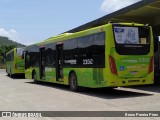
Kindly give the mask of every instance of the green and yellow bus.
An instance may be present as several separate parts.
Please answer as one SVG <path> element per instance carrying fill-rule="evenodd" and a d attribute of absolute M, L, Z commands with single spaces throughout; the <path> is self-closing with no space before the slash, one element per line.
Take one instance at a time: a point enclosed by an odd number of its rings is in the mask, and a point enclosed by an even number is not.
<path fill-rule="evenodd" d="M 22 57 L 22 53 L 23 55 L 24 48 L 15 48 L 6 53 L 6 73 L 10 76 L 12 77 L 17 74 L 24 74 L 25 67 L 24 63 L 25 65 L 24 59 Z"/>
<path fill-rule="evenodd" d="M 154 81 L 154 75 L 153 66 L 154 62 L 153 55 L 153 41 L 152 28 L 147 25 L 132 23 L 108 23 L 108 24 L 89 29 L 75 33 L 68 33 L 64 34 L 54 37 L 52 37 L 42 42 L 28 46 L 27 46 L 26 50 L 25 59 L 25 77 L 29 79 L 34 79 L 34 82 L 42 81 L 68 85 L 70 85 L 71 90 L 78 91 L 80 87 L 98 88 L 107 87 L 113 87 L 124 86 L 137 85 L 152 84 Z"/>

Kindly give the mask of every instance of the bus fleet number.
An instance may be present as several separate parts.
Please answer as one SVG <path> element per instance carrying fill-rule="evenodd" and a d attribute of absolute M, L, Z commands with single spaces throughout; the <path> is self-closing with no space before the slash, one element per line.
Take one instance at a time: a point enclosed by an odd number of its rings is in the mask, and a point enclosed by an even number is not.
<path fill-rule="evenodd" d="M 145 63 L 143 62 L 148 63 L 150 62 L 150 58 L 139 58 L 139 62 L 142 62 Z"/>
<path fill-rule="evenodd" d="M 83 65 L 89 65 L 93 64 L 93 59 L 84 59 L 83 61 Z"/>

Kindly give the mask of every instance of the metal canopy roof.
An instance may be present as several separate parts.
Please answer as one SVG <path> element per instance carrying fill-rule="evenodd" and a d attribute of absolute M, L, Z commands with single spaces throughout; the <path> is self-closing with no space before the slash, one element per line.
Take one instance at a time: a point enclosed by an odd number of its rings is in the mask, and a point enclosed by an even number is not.
<path fill-rule="evenodd" d="M 149 24 L 153 27 L 154 35 L 159 35 L 160 37 L 160 0 L 143 0 L 134 4 L 124 8 L 112 13 L 95 20 L 78 27 L 68 31 L 66 32 L 72 32 L 70 33 L 76 32 L 87 29 L 93 27 L 94 27 L 108 23 L 109 21 L 116 22 L 133 22 L 145 24 Z"/>

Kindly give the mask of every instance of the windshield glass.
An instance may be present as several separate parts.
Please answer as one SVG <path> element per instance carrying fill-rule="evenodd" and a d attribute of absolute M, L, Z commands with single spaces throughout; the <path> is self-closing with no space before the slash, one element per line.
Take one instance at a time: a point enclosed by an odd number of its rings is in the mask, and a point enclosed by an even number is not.
<path fill-rule="evenodd" d="M 146 26 L 129 26 L 115 25 L 113 26 L 113 30 L 115 41 L 115 46 L 117 53 L 119 53 L 121 55 L 144 55 L 149 53 L 150 49 L 150 27 Z"/>
<path fill-rule="evenodd" d="M 148 44 L 149 40 L 148 42 L 147 39 L 148 34 L 147 36 L 148 33 L 145 29 L 145 31 L 142 31 L 145 32 L 146 31 L 146 35 L 146 36 L 142 34 L 142 33 L 141 31 L 139 31 L 139 28 L 137 27 L 114 27 L 114 29 L 115 39 L 118 44 Z M 139 32 L 140 32 L 141 33 L 140 35 Z"/>
<path fill-rule="evenodd" d="M 17 48 L 17 56 L 22 56 L 24 49 L 22 48 Z"/>

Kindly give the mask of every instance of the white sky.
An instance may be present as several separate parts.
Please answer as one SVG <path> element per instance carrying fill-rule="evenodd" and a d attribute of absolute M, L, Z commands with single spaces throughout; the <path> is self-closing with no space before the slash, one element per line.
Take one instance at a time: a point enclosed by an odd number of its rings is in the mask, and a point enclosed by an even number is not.
<path fill-rule="evenodd" d="M 100 9 L 103 11 L 104 11 L 108 14 L 118 10 L 125 7 L 130 5 L 139 1 L 142 1 L 140 0 L 104 0 L 102 4 Z"/>

